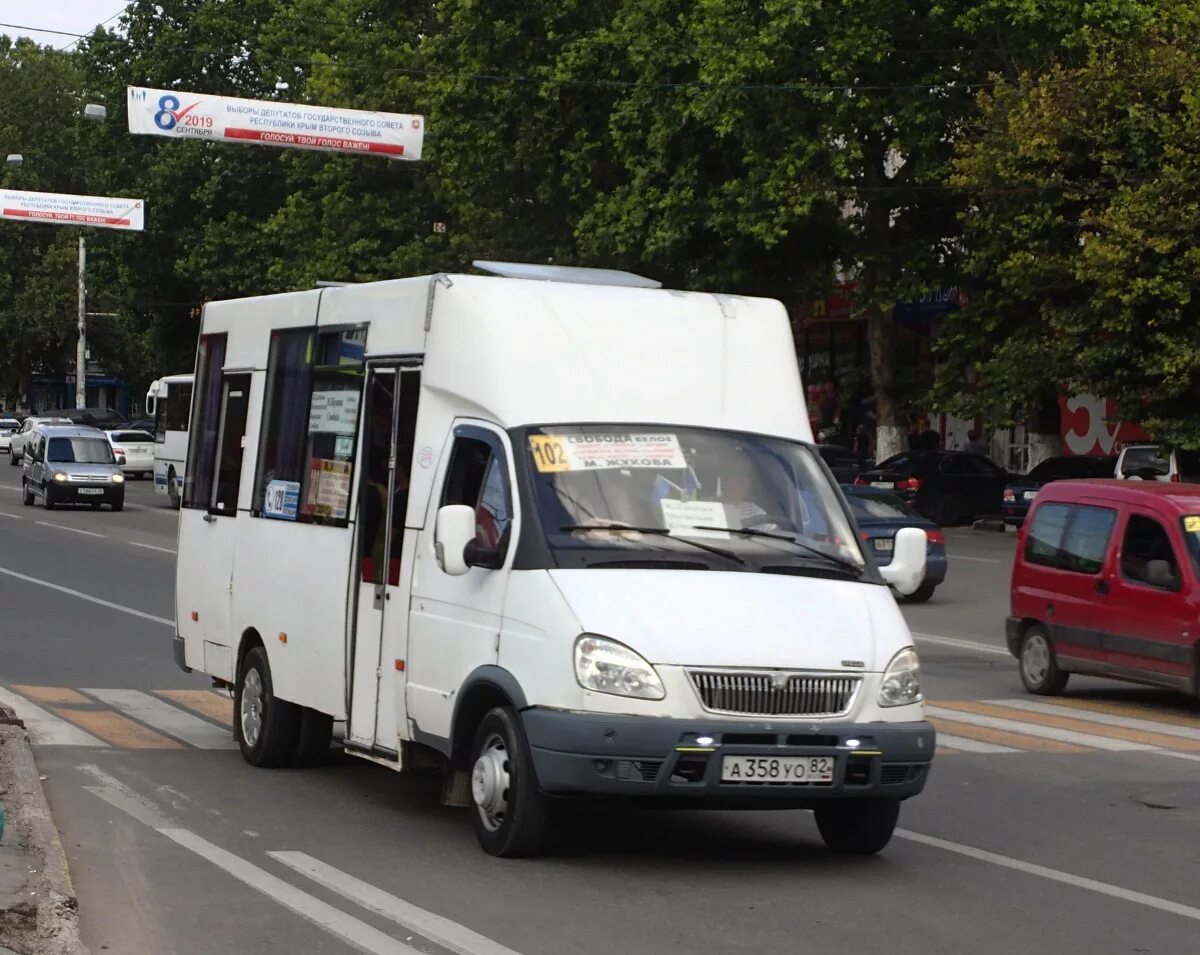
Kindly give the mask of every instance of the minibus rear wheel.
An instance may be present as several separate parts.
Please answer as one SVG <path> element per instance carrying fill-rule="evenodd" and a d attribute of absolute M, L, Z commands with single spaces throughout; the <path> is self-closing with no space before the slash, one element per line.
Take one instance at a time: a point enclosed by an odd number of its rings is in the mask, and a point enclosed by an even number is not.
<path fill-rule="evenodd" d="M 827 847 L 834 852 L 845 854 L 868 855 L 880 852 L 891 839 L 898 820 L 900 801 L 895 799 L 848 799 L 832 801 L 815 809 L 814 814 L 818 829 Z"/>
<path fill-rule="evenodd" d="M 255 646 L 246 653 L 240 666 L 235 688 L 234 712 L 236 736 L 244 759 L 252 765 L 267 768 L 286 765 L 291 759 L 299 732 L 300 708 L 295 704 L 275 698 L 268 659 L 265 650 L 260 646 Z"/>
<path fill-rule="evenodd" d="M 551 829 L 551 799 L 539 790 L 527 741 L 517 713 L 511 707 L 497 707 L 487 712 L 477 729 L 471 751 L 472 820 L 478 840 L 485 851 L 498 857 L 527 857 L 539 854 L 545 846 Z"/>

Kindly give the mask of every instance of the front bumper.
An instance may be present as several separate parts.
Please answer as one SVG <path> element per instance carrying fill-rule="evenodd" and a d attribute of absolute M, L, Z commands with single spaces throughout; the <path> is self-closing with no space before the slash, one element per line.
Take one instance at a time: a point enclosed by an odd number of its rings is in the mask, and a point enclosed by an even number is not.
<path fill-rule="evenodd" d="M 639 797 L 694 806 L 706 804 L 728 808 L 810 808 L 833 798 L 909 798 L 923 791 L 936 746 L 936 734 L 930 722 L 882 723 L 818 722 L 798 720 L 749 722 L 707 717 L 696 719 L 671 719 L 572 712 L 534 707 L 521 713 L 540 788 L 551 795 Z M 721 781 L 722 757 L 733 755 L 764 757 L 795 756 L 826 756 L 836 760 L 831 784 L 732 783 Z M 856 749 L 845 744 L 851 738 L 860 741 Z"/>

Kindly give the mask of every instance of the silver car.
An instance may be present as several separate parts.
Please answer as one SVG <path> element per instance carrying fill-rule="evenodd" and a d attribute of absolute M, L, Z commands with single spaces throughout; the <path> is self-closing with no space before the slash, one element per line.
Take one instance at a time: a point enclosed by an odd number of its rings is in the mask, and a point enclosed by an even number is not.
<path fill-rule="evenodd" d="M 30 440 L 36 428 L 41 424 L 70 425 L 74 424 L 69 418 L 29 416 L 25 419 L 17 430 L 10 435 L 9 448 L 10 465 L 17 466 L 24 458 L 26 446 Z"/>
<path fill-rule="evenodd" d="M 22 477 L 23 503 L 28 506 L 40 497 L 45 508 L 49 510 L 61 504 L 88 504 L 97 509 L 106 502 L 115 511 L 122 511 L 125 491 L 125 478 L 115 460 L 110 443 L 104 433 L 89 427 L 44 425 L 34 429 L 27 440 L 24 469 Z"/>

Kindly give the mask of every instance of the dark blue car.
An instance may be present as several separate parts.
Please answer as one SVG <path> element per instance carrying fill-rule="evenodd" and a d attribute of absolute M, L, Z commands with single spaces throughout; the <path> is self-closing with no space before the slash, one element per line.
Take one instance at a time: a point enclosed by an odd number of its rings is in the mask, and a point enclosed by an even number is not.
<path fill-rule="evenodd" d="M 1041 487 L 1053 481 L 1067 479 L 1106 478 L 1114 477 L 1117 458 L 1113 456 L 1057 456 L 1042 461 L 1026 475 L 1017 479 L 1005 487 L 1002 498 L 1002 514 L 1005 523 L 1011 526 L 1021 526 Z"/>
<path fill-rule="evenodd" d="M 861 486 L 843 486 L 843 490 L 859 528 L 863 541 L 871 550 L 878 564 L 885 565 L 891 561 L 896 531 L 906 527 L 915 527 L 924 531 L 928 540 L 926 575 L 921 587 L 906 599 L 911 602 L 923 602 L 929 600 L 937 586 L 944 581 L 947 570 L 947 557 L 943 532 L 938 525 L 920 515 L 896 495 L 887 491 Z"/>

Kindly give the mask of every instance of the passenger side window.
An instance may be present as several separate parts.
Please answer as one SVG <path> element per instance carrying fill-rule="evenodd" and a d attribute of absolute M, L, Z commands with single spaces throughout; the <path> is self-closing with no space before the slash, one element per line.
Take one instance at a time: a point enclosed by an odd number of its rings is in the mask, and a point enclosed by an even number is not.
<path fill-rule="evenodd" d="M 473 508 L 476 515 L 476 541 L 482 547 L 492 549 L 499 548 L 502 556 L 507 547 L 512 517 L 511 497 L 505 460 L 502 455 L 496 454 L 489 443 L 475 438 L 461 436 L 456 439 L 443 491 L 441 505 L 464 504 Z"/>
<path fill-rule="evenodd" d="M 1058 568 L 1062 561 L 1062 541 L 1070 515 L 1069 505 L 1057 504 L 1043 504 L 1036 508 L 1027 537 L 1025 551 L 1025 559 L 1027 563 Z"/>
<path fill-rule="evenodd" d="M 1100 573 L 1103 568 L 1109 541 L 1116 518 L 1116 512 L 1107 508 L 1058 504 L 1046 504 L 1037 509 L 1026 544 L 1025 559 L 1029 563 L 1077 573 L 1093 575 Z"/>
<path fill-rule="evenodd" d="M 185 469 L 183 507 L 208 509 L 212 499 L 222 407 L 222 384 L 226 342 L 226 335 L 202 335 L 199 345 L 198 358 L 197 400 L 192 410 L 192 424 Z"/>
<path fill-rule="evenodd" d="M 1127 525 L 1121 551 L 1121 571 L 1124 577 L 1131 581 L 1160 589 L 1175 591 L 1180 588 L 1180 575 L 1178 562 L 1167 532 L 1157 520 L 1137 514 L 1131 516 Z"/>

